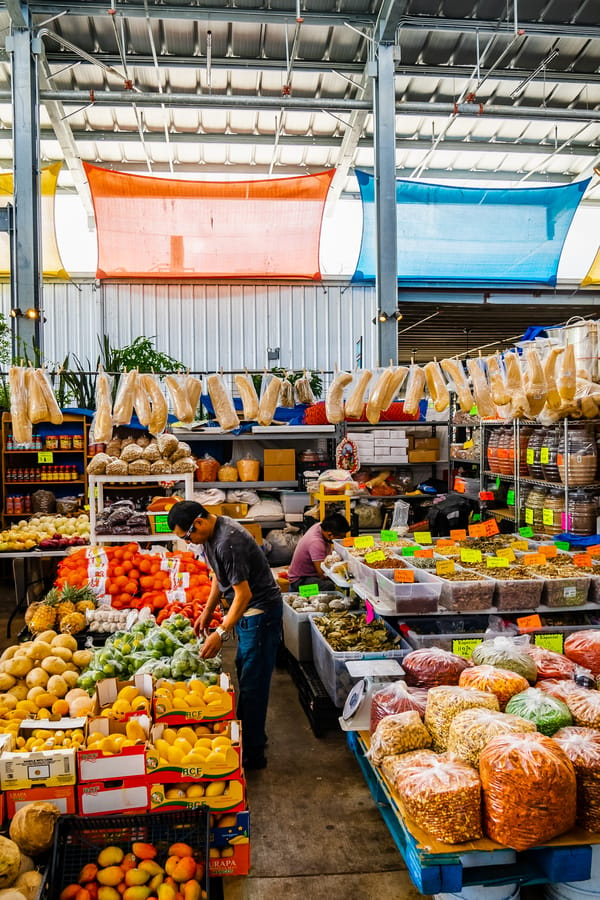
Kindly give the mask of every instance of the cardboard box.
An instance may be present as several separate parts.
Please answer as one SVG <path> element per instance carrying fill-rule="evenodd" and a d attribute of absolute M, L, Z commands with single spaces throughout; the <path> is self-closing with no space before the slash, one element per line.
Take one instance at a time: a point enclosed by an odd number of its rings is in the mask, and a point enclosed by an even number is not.
<path fill-rule="evenodd" d="M 264 450 L 264 464 L 265 468 L 268 466 L 291 466 L 295 467 L 296 459 L 296 451 L 293 449 L 283 449 L 279 448 L 275 450 L 267 449 Z"/>
<path fill-rule="evenodd" d="M 4 751 L 0 756 L 0 785 L 4 791 L 25 789 L 36 786 L 54 787 L 74 785 L 76 781 L 76 765 L 75 750 L 71 749 L 43 751 L 27 753 Z"/>
<path fill-rule="evenodd" d="M 215 847 L 211 846 L 209 849 L 209 872 L 211 876 L 227 876 L 248 875 L 250 867 L 250 844 L 249 839 L 241 837 L 238 843 L 222 847 Z"/>
<path fill-rule="evenodd" d="M 225 702 L 222 708 L 217 709 L 207 714 L 206 710 L 200 708 L 192 709 L 188 707 L 174 710 L 160 695 L 154 697 L 153 708 L 154 722 L 158 724 L 183 726 L 191 723 L 201 724 L 234 719 L 234 695 L 229 677 L 226 673 L 220 673 L 218 684 L 228 695 L 223 698 Z M 159 679 L 156 684 L 157 692 L 165 683 L 172 683 L 165 679 Z"/>
<path fill-rule="evenodd" d="M 261 524 L 249 522 L 239 522 L 254 538 L 259 544 L 262 543 L 262 529 L 260 525 Z"/>
<path fill-rule="evenodd" d="M 20 790 L 8 791 L 2 796 L 5 798 L 7 815 L 10 820 L 21 807 L 35 801 L 42 801 L 52 803 L 60 810 L 61 814 L 76 814 L 76 793 L 75 786 L 68 786 L 64 787 L 36 788 L 28 788 Z"/>
<path fill-rule="evenodd" d="M 432 463 L 438 460 L 438 450 L 409 450 L 408 459 L 410 463 Z"/>
<path fill-rule="evenodd" d="M 222 515 L 228 516 L 232 518 L 245 518 L 248 512 L 249 506 L 247 503 L 227 503 L 229 502 L 221 504 L 223 509 Z"/>
<path fill-rule="evenodd" d="M 116 678 L 108 678 L 96 683 L 94 715 L 100 715 L 103 710 L 113 705 L 117 699 L 119 692 L 126 687 L 135 687 L 148 702 L 146 707 L 119 715 L 119 720 L 125 721 L 133 717 L 148 716 L 152 708 L 153 692 L 153 680 L 150 674 L 136 674 L 131 681 L 121 681 Z"/>
<path fill-rule="evenodd" d="M 296 469 L 295 465 L 289 464 L 287 465 L 269 465 L 264 467 L 264 473 L 263 477 L 266 482 L 276 481 L 296 481 Z"/>
<path fill-rule="evenodd" d="M 413 439 L 413 444 L 412 449 L 419 450 L 435 450 L 439 452 L 440 443 L 438 438 L 432 437 L 415 437 Z"/>
<path fill-rule="evenodd" d="M 170 785 L 152 784 L 150 788 L 150 809 L 157 810 L 174 811 L 188 809 L 194 809 L 200 806 L 208 804 L 211 811 L 221 813 L 242 811 L 246 809 L 245 786 L 245 781 L 243 777 L 228 781 L 224 793 L 214 797 L 202 797 L 191 800 L 180 798 L 167 799 L 166 792 L 170 789 Z"/>
<path fill-rule="evenodd" d="M 228 731 L 218 733 L 226 733 L 231 739 L 233 745 L 226 755 L 222 766 L 213 761 L 199 762 L 192 765 L 174 764 L 170 763 L 166 765 L 162 762 L 160 753 L 156 746 L 156 742 L 163 739 L 164 730 L 167 726 L 160 724 L 154 725 L 151 731 L 150 742 L 146 756 L 146 765 L 149 777 L 165 785 L 182 783 L 190 781 L 197 782 L 224 781 L 241 777 L 241 756 L 240 727 L 239 722 L 234 720 L 229 725 Z"/>
<path fill-rule="evenodd" d="M 113 813 L 145 813 L 149 807 L 149 788 L 146 776 L 137 778 L 114 779 L 105 781 L 91 782 L 78 785 L 77 794 L 80 815 L 99 815 Z"/>
<path fill-rule="evenodd" d="M 92 782 L 107 781 L 113 779 L 134 779 L 146 775 L 146 756 L 147 744 L 139 744 L 134 746 L 122 747 L 118 754 L 105 754 L 98 750 L 83 748 L 77 751 L 78 781 L 83 782 Z M 114 734 L 126 734 L 127 723 L 101 716 L 89 719 L 87 734 L 99 732 L 108 737 Z M 136 720 L 148 737 L 150 729 L 150 720 L 148 716 L 137 716 Z"/>

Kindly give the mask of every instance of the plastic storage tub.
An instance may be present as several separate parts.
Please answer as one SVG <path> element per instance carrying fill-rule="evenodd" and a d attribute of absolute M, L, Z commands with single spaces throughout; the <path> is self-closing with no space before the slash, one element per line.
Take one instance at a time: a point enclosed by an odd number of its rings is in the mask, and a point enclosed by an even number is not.
<path fill-rule="evenodd" d="M 376 571 L 376 579 L 378 586 L 378 595 L 381 600 L 390 604 L 397 614 L 408 613 L 419 613 L 436 612 L 439 603 L 443 585 L 430 582 L 423 578 L 423 572 L 416 570 L 414 583 L 401 583 L 395 581 L 384 572 Z"/>
<path fill-rule="evenodd" d="M 378 596 L 378 584 L 376 576 L 378 571 L 384 574 L 393 579 L 394 568 L 386 569 L 375 569 L 368 566 L 357 557 L 349 556 L 347 560 L 348 571 L 353 575 L 356 582 L 370 592 L 376 597 Z"/>
<path fill-rule="evenodd" d="M 490 576 L 495 580 L 495 605 L 500 611 L 524 610 L 535 609 L 540 603 L 544 584 L 539 584 L 539 578 L 534 576 L 526 579 L 515 579 L 499 577 L 495 574 Z M 510 572 L 510 568 L 501 571 Z"/>
<path fill-rule="evenodd" d="M 345 651 L 334 651 L 316 626 L 314 620 L 323 614 L 317 613 L 309 614 L 314 664 L 319 677 L 328 694 L 335 706 L 342 708 L 351 689 L 357 679 L 351 677 L 346 668 L 346 662 L 351 660 L 374 659 L 394 659 L 400 662 L 411 648 L 402 638 L 399 644 L 399 649 L 379 652 Z M 398 637 L 387 623 L 383 623 L 393 637 Z"/>
<path fill-rule="evenodd" d="M 301 514 L 309 504 L 310 496 L 308 492 L 290 491 L 280 491 L 279 498 L 283 508 L 284 514 Z"/>
<path fill-rule="evenodd" d="M 439 604 L 447 609 L 459 612 L 468 612 L 492 609 L 495 586 L 494 580 L 487 576 L 481 576 L 481 580 L 473 581 L 450 581 L 427 570 L 418 566 L 416 562 L 411 564 L 423 575 L 423 580 L 435 584 L 441 584 L 441 590 Z M 456 566 L 456 572 L 468 571 Z"/>
<path fill-rule="evenodd" d="M 587 602 L 591 581 L 589 576 L 581 577 L 573 576 L 569 577 L 548 579 L 541 574 L 536 577 L 543 579 L 544 585 L 542 596 L 542 602 L 549 607 L 581 606 Z"/>
<path fill-rule="evenodd" d="M 285 646 L 295 659 L 301 662 L 309 662 L 313 660 L 312 640 L 309 616 L 311 612 L 298 612 L 284 600 L 283 605 L 283 634 Z M 339 597 L 344 597 L 341 593 L 337 592 Z"/>

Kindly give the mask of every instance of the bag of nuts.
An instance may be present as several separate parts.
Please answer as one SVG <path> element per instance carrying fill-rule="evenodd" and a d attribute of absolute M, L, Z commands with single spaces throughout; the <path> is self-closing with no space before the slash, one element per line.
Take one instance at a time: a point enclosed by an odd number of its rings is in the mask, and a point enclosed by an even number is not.
<path fill-rule="evenodd" d="M 448 737 L 448 750 L 449 754 L 478 769 L 480 754 L 489 741 L 498 734 L 536 732 L 535 724 L 519 717 L 481 708 L 472 708 L 459 713 L 451 722 Z"/>
<path fill-rule="evenodd" d="M 427 699 L 427 690 L 422 688 L 407 687 L 403 679 L 389 684 L 373 694 L 371 703 L 370 724 L 371 735 L 384 717 L 415 709 L 422 718 L 424 716 Z"/>
<path fill-rule="evenodd" d="M 593 728 L 579 727 L 565 727 L 556 732 L 553 737 L 574 765 L 577 785 L 577 824 L 589 831 L 596 833 L 600 832 L 600 733 Z"/>
<path fill-rule="evenodd" d="M 484 802 L 484 830 L 491 839 L 519 851 L 542 844 L 574 827 L 576 816 L 576 781 L 574 767 L 562 748 L 552 739 L 538 733 L 502 735 L 492 738 L 480 755 L 480 771 Z"/>
<path fill-rule="evenodd" d="M 499 704 L 496 696 L 491 693 L 454 686 L 438 686 L 429 690 L 424 722 L 433 738 L 433 749 L 437 752 L 446 752 L 450 725 L 455 716 L 464 710 L 476 707 L 481 707 L 499 711 Z"/>
<path fill-rule="evenodd" d="M 500 710 L 503 711 L 510 698 L 514 695 L 520 693 L 529 687 L 528 681 L 522 676 L 512 671 L 489 665 L 480 665 L 464 670 L 461 674 L 459 680 L 459 686 L 467 688 L 473 688 L 493 693 L 498 699 Z"/>
<path fill-rule="evenodd" d="M 452 844 L 478 839 L 482 836 L 481 817 L 481 784 L 477 772 L 471 767 L 457 760 L 441 755 L 413 761 L 410 765 L 401 768 L 397 773 L 394 786 L 409 816 L 420 827 L 441 841 Z"/>
<path fill-rule="evenodd" d="M 463 670 L 470 666 L 470 662 L 462 657 L 437 647 L 419 649 L 410 653 L 403 659 L 402 666 L 406 675 L 406 683 L 410 685 L 429 688 L 440 685 L 456 685 Z"/>
<path fill-rule="evenodd" d="M 418 712 L 414 710 L 409 711 L 385 717 L 378 725 L 371 739 L 371 744 L 367 756 L 375 765 L 380 765 L 386 756 L 395 755 L 406 752 L 430 747 L 432 742 L 431 736 L 424 725 Z"/>

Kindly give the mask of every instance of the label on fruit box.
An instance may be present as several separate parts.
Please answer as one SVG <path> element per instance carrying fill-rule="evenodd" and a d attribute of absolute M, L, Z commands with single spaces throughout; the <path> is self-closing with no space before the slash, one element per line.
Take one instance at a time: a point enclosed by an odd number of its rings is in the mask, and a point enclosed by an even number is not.
<path fill-rule="evenodd" d="M 176 574 L 179 572 L 180 564 L 180 559 L 176 557 L 171 557 L 167 558 L 161 558 L 160 569 L 163 571 L 167 571 Z"/>
<path fill-rule="evenodd" d="M 385 553 L 381 550 L 378 550 L 365 554 L 364 559 L 367 564 L 384 560 L 386 559 Z"/>
<path fill-rule="evenodd" d="M 171 574 L 171 581 L 173 589 L 185 589 L 189 588 L 190 584 L 190 572 L 178 572 Z"/>
<path fill-rule="evenodd" d="M 478 563 L 482 561 L 482 555 L 481 551 L 476 549 L 472 550 L 463 548 L 460 552 L 460 557 L 462 562 L 469 563 Z"/>
<path fill-rule="evenodd" d="M 373 535 L 365 535 L 354 538 L 354 546 L 359 549 L 363 548 L 362 549 L 374 546 L 374 539 Z"/>
<path fill-rule="evenodd" d="M 186 594 L 183 588 L 166 591 L 166 595 L 168 603 L 185 603 L 187 598 L 186 599 Z"/>

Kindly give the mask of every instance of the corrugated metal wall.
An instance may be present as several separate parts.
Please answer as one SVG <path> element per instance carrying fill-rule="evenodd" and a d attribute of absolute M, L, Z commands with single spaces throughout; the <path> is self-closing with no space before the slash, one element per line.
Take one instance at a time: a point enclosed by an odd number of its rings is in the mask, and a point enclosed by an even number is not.
<path fill-rule="evenodd" d="M 180 284 L 109 283 L 98 286 L 93 280 L 77 283 L 44 285 L 43 309 L 47 321 L 44 327 L 45 359 L 56 362 L 62 361 L 68 352 L 95 363 L 99 350 L 98 337 L 106 333 L 114 346 L 125 346 L 141 335 L 156 337 L 156 348 L 183 362 L 194 371 L 257 369 L 277 365 L 296 370 L 300 368 L 331 370 L 337 363 L 340 368 L 353 368 L 356 342 L 363 338 L 363 362 L 365 366 L 375 365 L 377 328 L 371 323 L 376 311 L 375 288 L 344 284 L 326 285 Z M 2 310 L 7 316 L 10 308 L 9 284 L 1 285 Z M 280 349 L 279 360 L 267 361 L 268 347 Z"/>

